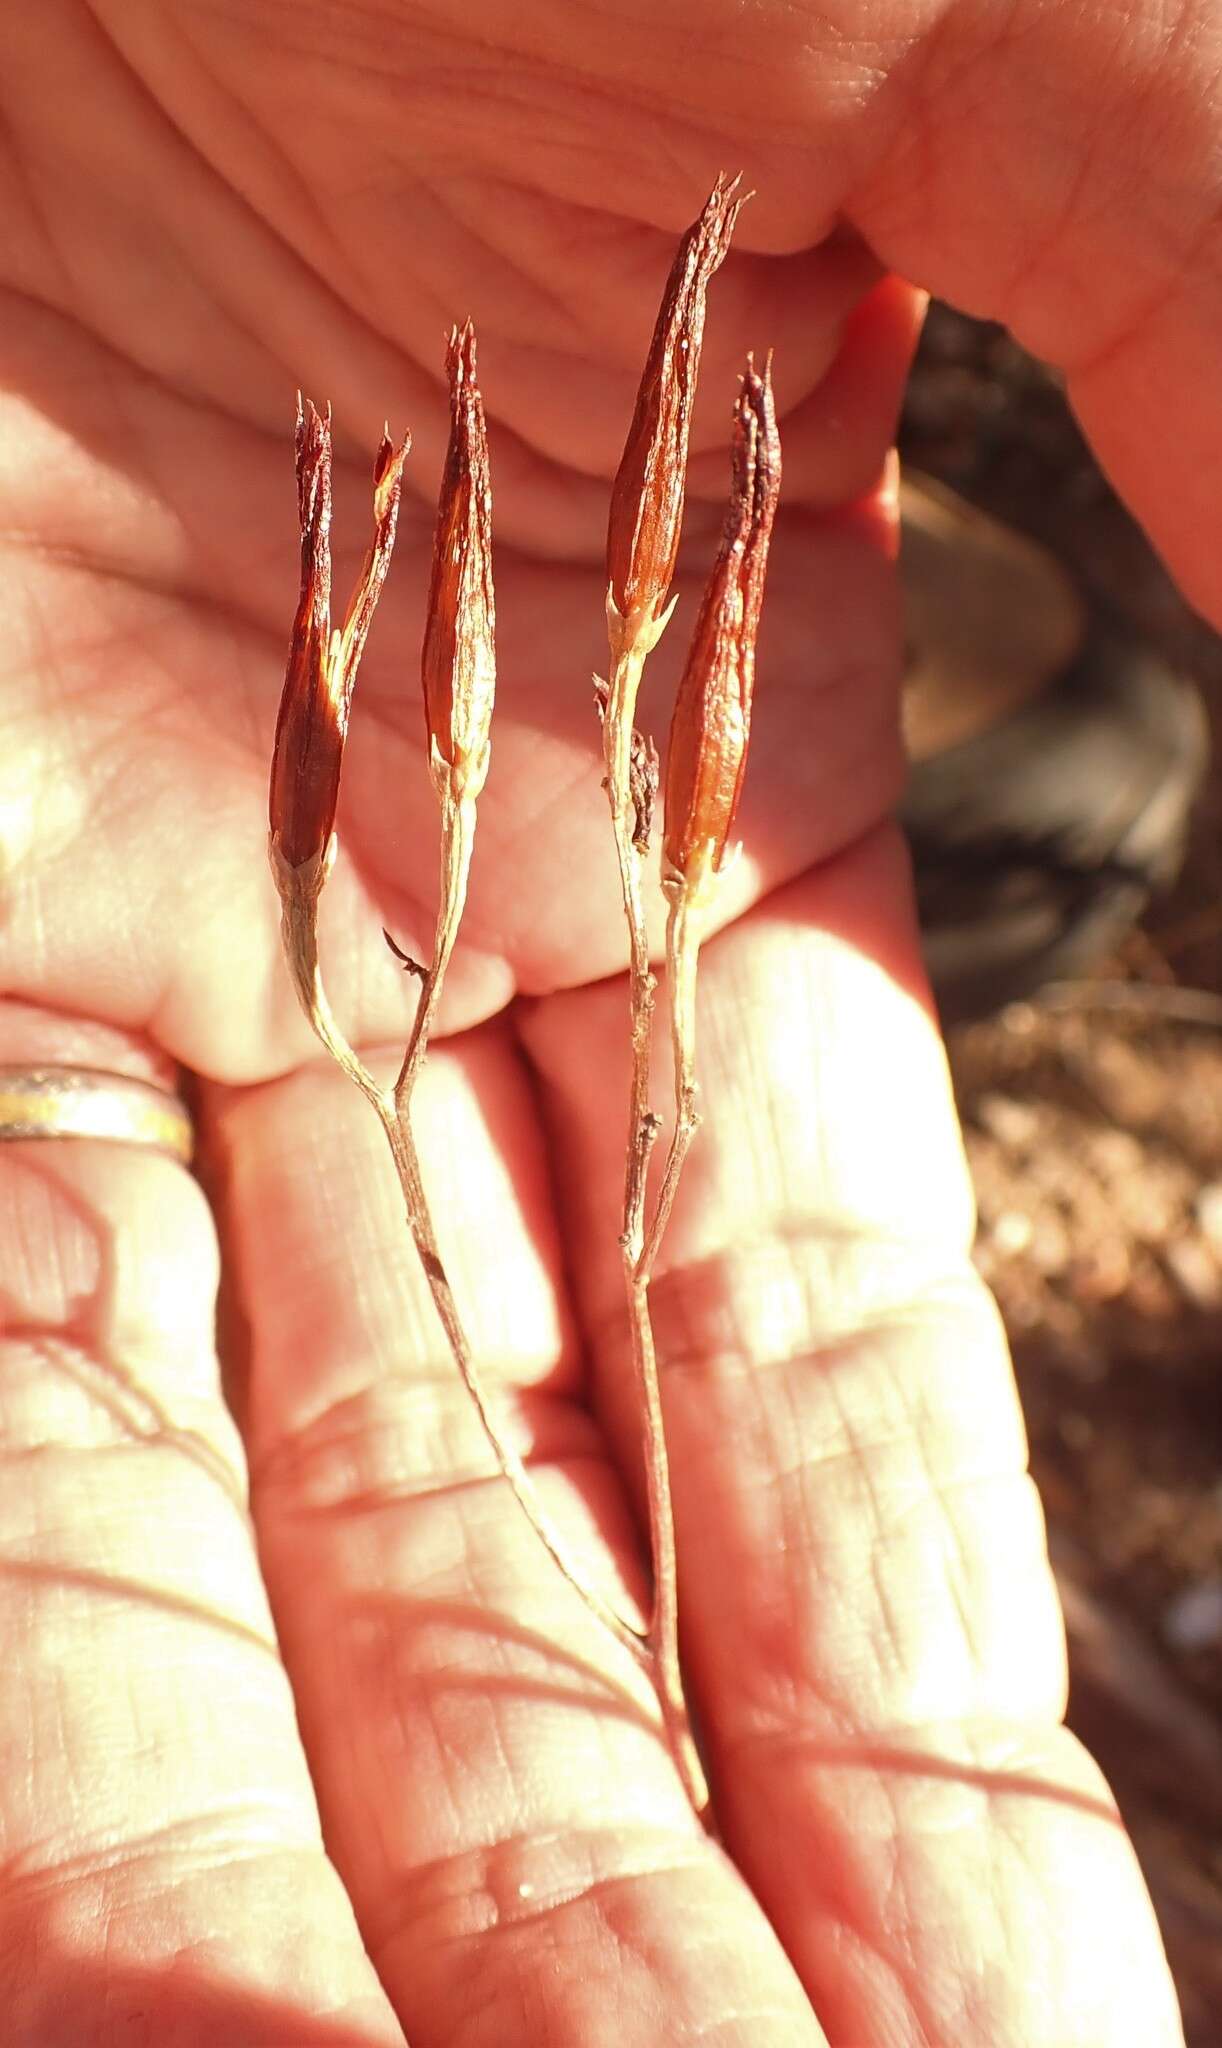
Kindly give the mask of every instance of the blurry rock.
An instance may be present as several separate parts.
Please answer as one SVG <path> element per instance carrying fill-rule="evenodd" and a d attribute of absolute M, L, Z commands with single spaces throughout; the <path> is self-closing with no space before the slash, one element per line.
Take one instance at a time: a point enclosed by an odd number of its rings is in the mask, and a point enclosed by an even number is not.
<path fill-rule="evenodd" d="M 1132 1267 L 1128 1249 L 1123 1240 L 1115 1237 L 1101 1240 L 1087 1251 L 1074 1258 L 1069 1269 L 1069 1284 L 1074 1297 L 1081 1302 L 1103 1302 L 1117 1299 L 1127 1291 L 1132 1275 Z"/>
<path fill-rule="evenodd" d="M 1063 1441 L 1072 1449 L 1080 1451 L 1086 1450 L 1094 1441 L 1095 1427 L 1090 1418 L 1080 1412 L 1070 1410 L 1057 1417 L 1057 1430 Z"/>
<path fill-rule="evenodd" d="M 1212 1250 L 1222 1258 L 1222 1180 L 1216 1180 L 1203 1186 L 1197 1195 L 1195 1209 L 1197 1220 Z"/>
<path fill-rule="evenodd" d="M 1165 1639 L 1172 1648 L 1182 1651 L 1195 1651 L 1222 1641 L 1222 1577 L 1198 1581 L 1186 1587 L 1170 1601 L 1163 1615 L 1162 1630 Z"/>
<path fill-rule="evenodd" d="M 1182 1220 L 1185 1204 L 1185 1190 L 1176 1184 L 1174 1177 L 1160 1171 L 1153 1162 L 1147 1162 L 1145 1170 L 1118 1182 L 1110 1191 L 1110 1196 L 1124 1222 L 1139 1239 L 1156 1244 L 1170 1237 Z"/>
<path fill-rule="evenodd" d="M 1028 1254 L 1035 1269 L 1046 1277 L 1053 1277 L 1064 1272 L 1071 1259 L 1071 1244 L 1069 1231 L 1059 1215 L 1051 1209 L 1040 1210 L 1034 1220 Z"/>
<path fill-rule="evenodd" d="M 1038 1135 L 1040 1120 L 1037 1109 L 1032 1105 L 1001 1093 L 991 1092 L 981 1096 L 976 1103 L 976 1114 L 981 1124 L 1008 1150 L 1021 1151 L 1030 1145 Z"/>
<path fill-rule="evenodd" d="M 1088 1149 L 1092 1162 L 1100 1173 L 1109 1179 L 1123 1179 L 1140 1173 L 1145 1160 L 1142 1145 L 1130 1132 L 1113 1128 L 1102 1128 L 1090 1134 Z"/>
<path fill-rule="evenodd" d="M 989 1238 L 992 1248 L 1003 1257 L 1014 1257 L 1025 1253 L 1032 1243 L 1034 1228 L 1031 1217 L 1018 1209 L 1007 1209 L 996 1215 L 989 1232 Z"/>
<path fill-rule="evenodd" d="M 1183 1237 L 1164 1246 L 1163 1256 L 1185 1299 L 1194 1307 L 1207 1313 L 1222 1306 L 1222 1270 L 1206 1243 L 1197 1237 Z"/>

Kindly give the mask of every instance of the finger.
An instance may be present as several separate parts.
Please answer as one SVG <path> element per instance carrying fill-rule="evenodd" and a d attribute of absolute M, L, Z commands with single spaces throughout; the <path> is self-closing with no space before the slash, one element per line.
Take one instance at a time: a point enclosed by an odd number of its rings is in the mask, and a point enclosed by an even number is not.
<path fill-rule="evenodd" d="M 1070 395 L 1105 467 L 1163 552 L 1188 595 L 1217 621 L 1222 615 L 1222 574 L 1209 536 L 1222 430 L 1216 375 L 1216 339 L 1222 314 L 1219 274 L 1219 42 L 1216 15 L 1204 9 L 1139 6 L 1120 24 L 1105 0 L 1072 9 L 1022 5 L 1004 20 L 981 1 L 946 11 L 912 65 L 896 67 L 893 93 L 878 98 L 863 125 L 861 171 L 846 208 L 884 260 L 974 312 L 1006 322 L 1029 347 L 1067 372 Z"/>
<path fill-rule="evenodd" d="M 158 1154 L 108 1141 L 0 1142 L 0 1633 L 7 1651 L 0 1669 L 0 1997 L 7 2039 L 31 2045 L 141 2037 L 328 2048 L 390 2048 L 403 2039 L 362 1947 L 349 1905 L 327 1856 L 246 1518 L 243 1458 L 221 1397 L 212 1338 L 217 1251 L 201 1192 L 183 1168 Z M 0 1059 L 68 1058 L 156 1079 L 158 1064 L 117 1034 L 0 1008 Z"/>
<path fill-rule="evenodd" d="M 969 1268 L 970 1202 L 940 1046 L 923 1000 L 903 857 L 890 833 L 878 833 L 816 875 L 786 888 L 708 945 L 701 972 L 702 1123 L 653 1296 L 674 1490 L 687 1663 L 710 1748 L 716 1801 L 728 1845 L 779 1928 L 833 2042 L 987 2041 L 995 2048 L 1053 2040 L 1062 2048 L 1178 2038 L 1152 1911 L 1106 1792 L 1058 1724 L 1064 1688 L 1062 1636 L 998 1318 Z M 611 986 L 540 1003 L 524 1026 L 554 1132 L 575 1286 L 615 1435 L 633 1438 L 618 1252 L 624 1118 L 606 1076 L 623 1072 L 624 990 Z"/>
<path fill-rule="evenodd" d="M 875 482 L 894 434 L 904 389 L 925 311 L 925 296 L 893 275 L 876 282 L 844 320 L 834 354 L 809 387 L 801 374 L 803 354 L 776 345 L 777 328 L 764 307 L 754 311 L 754 333 L 776 349 L 775 369 L 784 464 L 781 525 L 796 512 L 829 512 L 865 494 Z M 715 447 L 694 456 L 689 466 L 686 531 L 693 541 L 698 536 L 709 560 L 724 511 L 726 490 L 725 403 L 718 413 Z M 808 636 L 818 615 L 811 605 L 805 618 Z M 712 372 L 704 372 L 702 387 L 712 386 Z"/>
<path fill-rule="evenodd" d="M 362 1931 L 414 2048 L 558 2041 L 655 2046 L 659 2038 L 795 2046 L 823 2039 L 772 1931 L 736 1874 L 695 1823 L 658 1736 L 656 1710 L 633 1662 L 594 1622 L 546 1556 L 502 1482 L 435 1326 L 376 1119 L 344 1079 L 326 1069 L 214 1102 L 215 1136 L 250 1354 L 247 1431 L 260 1550 L 331 1850 L 355 1904 Z M 620 1603 L 640 1586 L 640 1561 L 618 1481 L 583 1401 L 578 1355 L 563 1299 L 548 1172 L 524 1070 L 504 1031 L 488 1030 L 433 1053 L 419 1095 L 425 1174 L 475 1353 L 568 1553 Z"/>

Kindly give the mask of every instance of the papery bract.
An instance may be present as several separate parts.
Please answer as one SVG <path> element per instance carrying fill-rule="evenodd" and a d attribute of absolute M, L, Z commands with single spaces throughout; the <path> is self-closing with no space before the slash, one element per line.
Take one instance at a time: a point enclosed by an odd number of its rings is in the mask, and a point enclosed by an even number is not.
<path fill-rule="evenodd" d="M 740 180 L 721 178 L 677 251 L 664 292 L 625 447 L 612 490 L 607 543 L 607 575 L 610 597 L 622 619 L 638 613 L 649 622 L 664 608 L 674 570 L 682 525 L 690 418 L 698 375 L 708 283 L 725 258 L 742 200 L 737 196 Z"/>
<path fill-rule="evenodd" d="M 374 534 L 341 629 L 332 632 L 330 620 L 331 578 L 330 541 L 332 448 L 330 418 L 299 397 L 296 428 L 296 462 L 301 545 L 301 582 L 275 736 L 269 799 L 271 843 L 287 867 L 294 869 L 327 860 L 335 822 L 343 753 L 356 674 L 394 544 L 403 464 L 411 442 L 409 436 L 396 448 L 385 431 L 374 466 Z"/>
<path fill-rule="evenodd" d="M 666 767 L 663 872 L 688 880 L 721 867 L 738 807 L 749 742 L 757 636 L 771 534 L 780 487 L 781 462 L 769 363 L 760 378 L 749 356 L 734 414 L 731 493 L 719 551 L 702 602 L 672 716 Z"/>
<path fill-rule="evenodd" d="M 430 759 L 439 789 L 448 789 L 455 799 L 477 795 L 487 774 L 490 726 L 495 688 L 495 609 L 491 555 L 492 501 L 484 411 L 476 377 L 476 342 L 470 320 L 451 333 L 447 354 L 451 411 L 451 428 L 440 495 L 422 660 L 422 677 Z"/>

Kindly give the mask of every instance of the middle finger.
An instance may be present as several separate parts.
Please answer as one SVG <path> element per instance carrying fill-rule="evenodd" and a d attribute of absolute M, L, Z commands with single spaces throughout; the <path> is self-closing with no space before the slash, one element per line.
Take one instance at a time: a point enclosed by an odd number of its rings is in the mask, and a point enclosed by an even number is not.
<path fill-rule="evenodd" d="M 415 2048 L 481 2042 L 647 2043 L 692 2037 L 759 2047 L 823 2040 L 787 1959 L 748 1890 L 691 1816 L 658 1733 L 655 1707 L 630 1658 L 595 1625 L 557 1574 L 499 1478 L 457 1376 L 440 1346 L 375 1118 L 340 1075 L 317 1069 L 212 1103 L 227 1233 L 250 1346 L 246 1430 L 262 1559 L 332 1855 L 349 1888 L 366 1942 Z M 500 1025 L 437 1049 L 419 1092 L 422 1151 L 452 1277 L 499 1409 L 571 1554 L 621 1607 L 641 1572 L 620 1478 L 582 1401 L 582 1375 L 565 1302 L 547 1170 L 526 1071 Z"/>

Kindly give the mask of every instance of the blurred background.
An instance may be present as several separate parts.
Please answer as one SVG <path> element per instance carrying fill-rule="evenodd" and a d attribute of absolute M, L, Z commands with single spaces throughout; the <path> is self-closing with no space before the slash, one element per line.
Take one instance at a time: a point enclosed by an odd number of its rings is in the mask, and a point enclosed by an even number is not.
<path fill-rule="evenodd" d="M 1213 760 L 1194 806 L 1182 872 L 1102 958 L 994 1015 L 950 1029 L 951 1059 L 979 1205 L 978 1265 L 998 1297 L 1011 1337 L 1069 1630 L 1072 1679 L 1070 1719 L 1107 1771 L 1147 1872 L 1181 1994 L 1190 2048 L 1222 2044 L 1222 641 L 1187 608 L 1093 463 L 1053 378 L 999 330 L 933 305 L 900 429 L 903 459 L 1054 552 L 1103 626 L 1142 642 L 1198 685 L 1213 732 Z"/>

